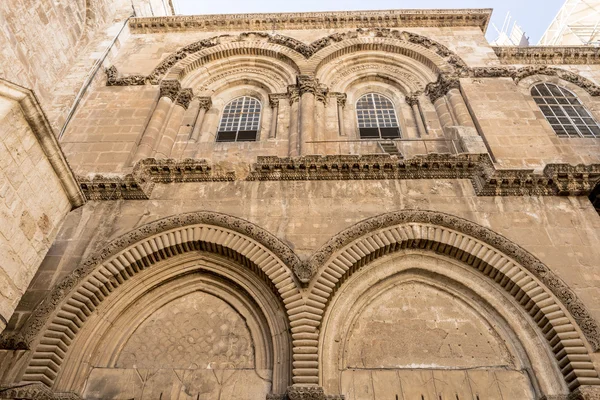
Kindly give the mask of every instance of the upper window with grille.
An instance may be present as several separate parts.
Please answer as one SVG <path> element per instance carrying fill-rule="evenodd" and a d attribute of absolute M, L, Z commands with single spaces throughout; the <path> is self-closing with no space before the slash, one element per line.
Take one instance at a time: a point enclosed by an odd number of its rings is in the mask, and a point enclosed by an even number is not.
<path fill-rule="evenodd" d="M 370 93 L 363 96 L 357 101 L 356 108 L 360 138 L 363 139 L 386 139 L 401 138 L 400 130 L 396 114 L 393 103 L 386 97 L 376 93 Z"/>
<path fill-rule="evenodd" d="M 534 86 L 531 91 L 532 96 L 540 108 L 545 117 L 559 137 L 600 137 L 600 127 L 591 114 L 582 104 L 574 93 L 566 89 L 550 83 L 541 83 Z"/>
<path fill-rule="evenodd" d="M 260 123 L 261 103 L 257 99 L 247 96 L 234 99 L 226 105 L 220 122 L 216 142 L 222 142 L 256 141 Z"/>

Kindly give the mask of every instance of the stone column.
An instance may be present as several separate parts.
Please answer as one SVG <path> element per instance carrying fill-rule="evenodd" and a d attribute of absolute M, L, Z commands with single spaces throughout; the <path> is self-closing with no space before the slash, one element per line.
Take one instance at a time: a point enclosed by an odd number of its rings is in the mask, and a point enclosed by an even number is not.
<path fill-rule="evenodd" d="M 315 101 L 317 93 L 319 90 L 317 80 L 311 76 L 301 75 L 297 79 L 297 84 L 300 97 L 300 130 L 299 134 L 300 138 L 300 154 L 305 155 L 307 151 L 307 142 L 314 140 L 315 128 Z"/>
<path fill-rule="evenodd" d="M 169 158 L 177 135 L 181 126 L 185 112 L 189 105 L 193 95 L 192 90 L 190 88 L 181 90 L 176 100 L 171 113 L 166 124 L 164 131 L 156 149 L 155 158 Z"/>
<path fill-rule="evenodd" d="M 414 119 L 416 123 L 418 137 L 424 136 L 428 134 L 423 120 L 419 102 L 418 95 L 413 95 L 406 98 L 407 103 L 412 109 Z"/>
<path fill-rule="evenodd" d="M 348 96 L 344 93 L 335 92 L 337 93 L 332 93 L 332 97 L 334 97 L 336 101 L 337 110 L 338 124 L 338 128 L 339 136 L 346 136 L 344 126 L 343 115 L 343 111 L 346 104 L 347 97 Z"/>
<path fill-rule="evenodd" d="M 459 125 L 464 126 L 470 127 L 474 128 L 475 126 L 472 119 L 465 102 L 459 89 L 458 88 L 454 88 L 448 91 L 447 97 L 450 103 L 453 112 L 456 118 Z"/>
<path fill-rule="evenodd" d="M 200 136 L 201 132 L 202 125 L 206 113 L 212 106 L 212 102 L 210 97 L 195 97 L 193 101 L 198 103 L 198 108 L 199 106 L 198 112 L 190 138 L 190 141 L 197 142 Z"/>
<path fill-rule="evenodd" d="M 300 154 L 299 131 L 299 93 L 297 88 L 290 88 L 288 93 L 289 93 L 290 114 L 289 133 L 289 157 L 297 156 Z"/>
<path fill-rule="evenodd" d="M 445 96 L 441 96 L 435 100 L 432 99 L 441 125 L 443 129 L 448 127 L 454 125 L 454 121 L 446 100 Z"/>
<path fill-rule="evenodd" d="M 180 91 L 180 83 L 176 80 L 163 80 L 160 84 L 160 92 L 158 102 L 152 113 L 150 120 L 144 132 L 132 159 L 132 163 L 135 163 L 142 159 L 150 157 L 152 154 L 158 138 L 164 126 L 168 114 Z"/>
<path fill-rule="evenodd" d="M 280 104 L 280 100 L 288 97 L 288 93 L 274 93 L 269 95 L 269 103 L 272 110 L 272 114 L 271 123 L 270 129 L 268 137 L 271 138 L 276 138 L 278 126 L 277 121 L 278 121 Z"/>

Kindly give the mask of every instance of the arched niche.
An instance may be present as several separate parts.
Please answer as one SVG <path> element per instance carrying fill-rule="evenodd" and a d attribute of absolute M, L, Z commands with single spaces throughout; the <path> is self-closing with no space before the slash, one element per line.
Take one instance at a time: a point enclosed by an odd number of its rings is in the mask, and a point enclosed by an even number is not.
<path fill-rule="evenodd" d="M 97 310 L 107 308 L 117 297 L 114 293 L 128 293 L 120 287 L 127 287 L 130 280 L 147 271 L 149 275 L 155 267 L 172 264 L 162 262 L 187 253 L 206 252 L 223 257 L 230 261 L 226 266 L 232 271 L 236 271 L 261 282 L 261 289 L 245 290 L 250 293 L 268 291 L 271 298 L 277 299 L 277 316 L 301 297 L 298 282 L 292 270 L 298 268 L 299 260 L 290 248 L 274 236 L 255 225 L 239 218 L 212 212 L 195 212 L 168 217 L 145 225 L 112 241 L 54 288 L 45 301 L 36 309 L 15 341 L 26 343 L 33 350 L 21 381 L 30 382 L 40 382 L 52 389 L 63 367 L 65 359 L 76 353 L 82 357 L 90 354 L 77 351 L 70 352 L 70 346 L 75 342 L 81 329 L 105 329 L 105 324 L 109 324 Z M 147 280 L 142 280 L 134 289 L 148 291 Z M 281 371 L 279 381 L 282 389 L 287 382 L 286 373 Z M 86 325 L 89 318 L 100 318 L 97 324 Z M 74 380 L 69 378 L 66 385 L 70 386 Z M 277 332 L 271 330 L 270 335 L 275 338 Z M 173 268 L 177 274 L 183 268 Z M 220 276 L 228 271 L 221 268 Z M 237 285 L 244 285 L 242 280 Z"/>
<path fill-rule="evenodd" d="M 243 398 L 251 394 L 263 399 L 271 391 L 282 392 L 289 385 L 291 376 L 290 365 L 291 344 L 285 312 L 281 302 L 261 279 L 238 264 L 221 256 L 200 251 L 176 256 L 134 276 L 119 288 L 92 313 L 70 345 L 53 386 L 56 391 L 81 393 L 84 398 L 141 397 L 158 398 L 176 393 L 218 397 L 219 393 L 226 398 Z"/>
<path fill-rule="evenodd" d="M 348 400 L 390 398 L 408 399 L 417 398 L 439 398 L 524 399 L 538 399 L 543 394 L 562 394 L 568 390 L 549 348 L 540 344 L 545 338 L 519 309 L 517 304 L 487 281 L 459 263 L 424 251 L 407 249 L 378 259 L 356 272 L 342 284 L 332 299 L 323 318 L 319 345 L 322 367 L 320 379 L 326 393 L 345 395 Z"/>
<path fill-rule="evenodd" d="M 306 328 L 302 333 L 303 337 L 318 340 L 323 315 L 335 294 L 352 275 L 375 260 L 385 255 L 408 248 L 422 249 L 447 256 L 467 265 L 475 272 L 514 298 L 523 312 L 527 314 L 545 340 L 544 346 L 553 353 L 555 366 L 559 367 L 569 391 L 583 385 L 600 385 L 600 379 L 590 356 L 597 349 L 599 334 L 598 325 L 575 294 L 546 266 L 532 255 L 500 235 L 482 226 L 447 214 L 429 211 L 404 210 L 380 215 L 363 221 L 339 233 L 314 254 L 308 262 L 306 274 L 311 276 L 307 301 L 306 314 L 312 328 Z M 319 370 L 322 366 L 318 354 L 314 350 L 319 345 L 308 339 L 294 347 L 294 354 L 308 354 L 301 363 L 294 363 L 295 370 L 294 383 L 319 384 Z M 290 309 L 290 316 L 300 313 L 302 309 Z"/>

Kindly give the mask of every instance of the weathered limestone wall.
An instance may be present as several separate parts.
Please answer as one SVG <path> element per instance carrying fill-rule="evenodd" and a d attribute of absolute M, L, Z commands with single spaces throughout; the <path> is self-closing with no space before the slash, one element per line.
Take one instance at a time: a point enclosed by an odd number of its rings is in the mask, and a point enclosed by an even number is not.
<path fill-rule="evenodd" d="M 48 292 L 52 286 L 58 283 L 87 257 L 103 248 L 107 242 L 143 224 L 174 214 L 196 211 L 216 211 L 247 219 L 272 233 L 290 245 L 302 258 L 306 258 L 338 232 L 366 218 L 393 211 L 407 209 L 425 209 L 444 212 L 464 218 L 494 230 L 523 247 L 545 263 L 573 289 L 586 305 L 595 318 L 600 318 L 600 278 L 595 270 L 600 261 L 600 220 L 587 197 L 475 197 L 470 181 L 418 180 L 396 181 L 384 180 L 380 181 L 346 181 L 195 183 L 160 185 L 154 188 L 152 201 L 127 201 L 91 202 L 69 214 L 61 231 L 17 311 L 19 317 L 13 319 L 15 329 L 22 324 L 30 311 Z"/>
<path fill-rule="evenodd" d="M 531 84 L 539 83 L 539 79 L 524 80 L 517 85 L 511 78 L 463 78 L 461 82 L 461 88 L 480 131 L 499 166 L 505 168 L 543 168 L 544 164 L 553 163 L 587 164 L 600 162 L 600 144 L 596 138 L 558 138 L 529 93 Z M 560 82 L 561 85 L 575 92 L 586 107 L 599 120 L 600 99 L 592 97 L 580 88 L 567 82 Z"/>
<path fill-rule="evenodd" d="M 71 204 L 60 181 L 46 156 L 42 147 L 25 119 L 17 102 L 0 98 L 0 331 L 2 331 L 22 296 L 55 238 L 64 217 L 71 210 Z"/>

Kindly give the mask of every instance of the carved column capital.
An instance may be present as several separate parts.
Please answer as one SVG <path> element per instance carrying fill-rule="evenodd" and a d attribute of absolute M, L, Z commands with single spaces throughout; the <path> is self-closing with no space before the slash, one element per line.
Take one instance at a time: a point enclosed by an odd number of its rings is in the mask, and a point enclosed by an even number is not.
<path fill-rule="evenodd" d="M 279 101 L 283 99 L 287 99 L 290 97 L 289 93 L 272 93 L 270 94 L 269 95 L 269 104 L 271 108 L 275 108 L 279 106 Z"/>
<path fill-rule="evenodd" d="M 288 93 L 287 93 L 289 100 L 291 106 L 293 103 L 298 101 L 300 97 L 300 93 L 299 89 L 295 86 L 289 86 L 288 89 Z"/>
<path fill-rule="evenodd" d="M 181 83 L 177 80 L 164 80 L 160 82 L 160 97 L 167 97 L 174 101 L 176 100 L 181 89 Z"/>
<path fill-rule="evenodd" d="M 212 106 L 212 101 L 211 97 L 205 96 L 195 96 L 197 97 L 193 98 L 199 102 L 199 108 L 208 111 Z"/>
<path fill-rule="evenodd" d="M 176 99 L 176 103 L 186 109 L 188 108 L 191 101 L 193 97 L 193 90 L 190 88 L 181 89 Z"/>
<path fill-rule="evenodd" d="M 458 77 L 442 74 L 441 74 L 436 82 L 429 83 L 426 88 L 426 93 L 430 98 L 433 103 L 438 99 L 446 95 L 451 89 L 457 89 L 461 86 Z"/>
<path fill-rule="evenodd" d="M 299 91 L 300 97 L 305 93 L 310 93 L 316 96 L 319 89 L 318 79 L 308 75 L 297 75 L 297 87 Z"/>
<path fill-rule="evenodd" d="M 347 97 L 346 93 L 336 92 L 329 92 L 329 95 L 334 98 L 335 98 L 338 106 L 345 107 L 347 99 Z"/>
<path fill-rule="evenodd" d="M 419 104 L 419 99 L 417 94 L 412 94 L 406 97 L 406 103 L 412 107 Z"/>

